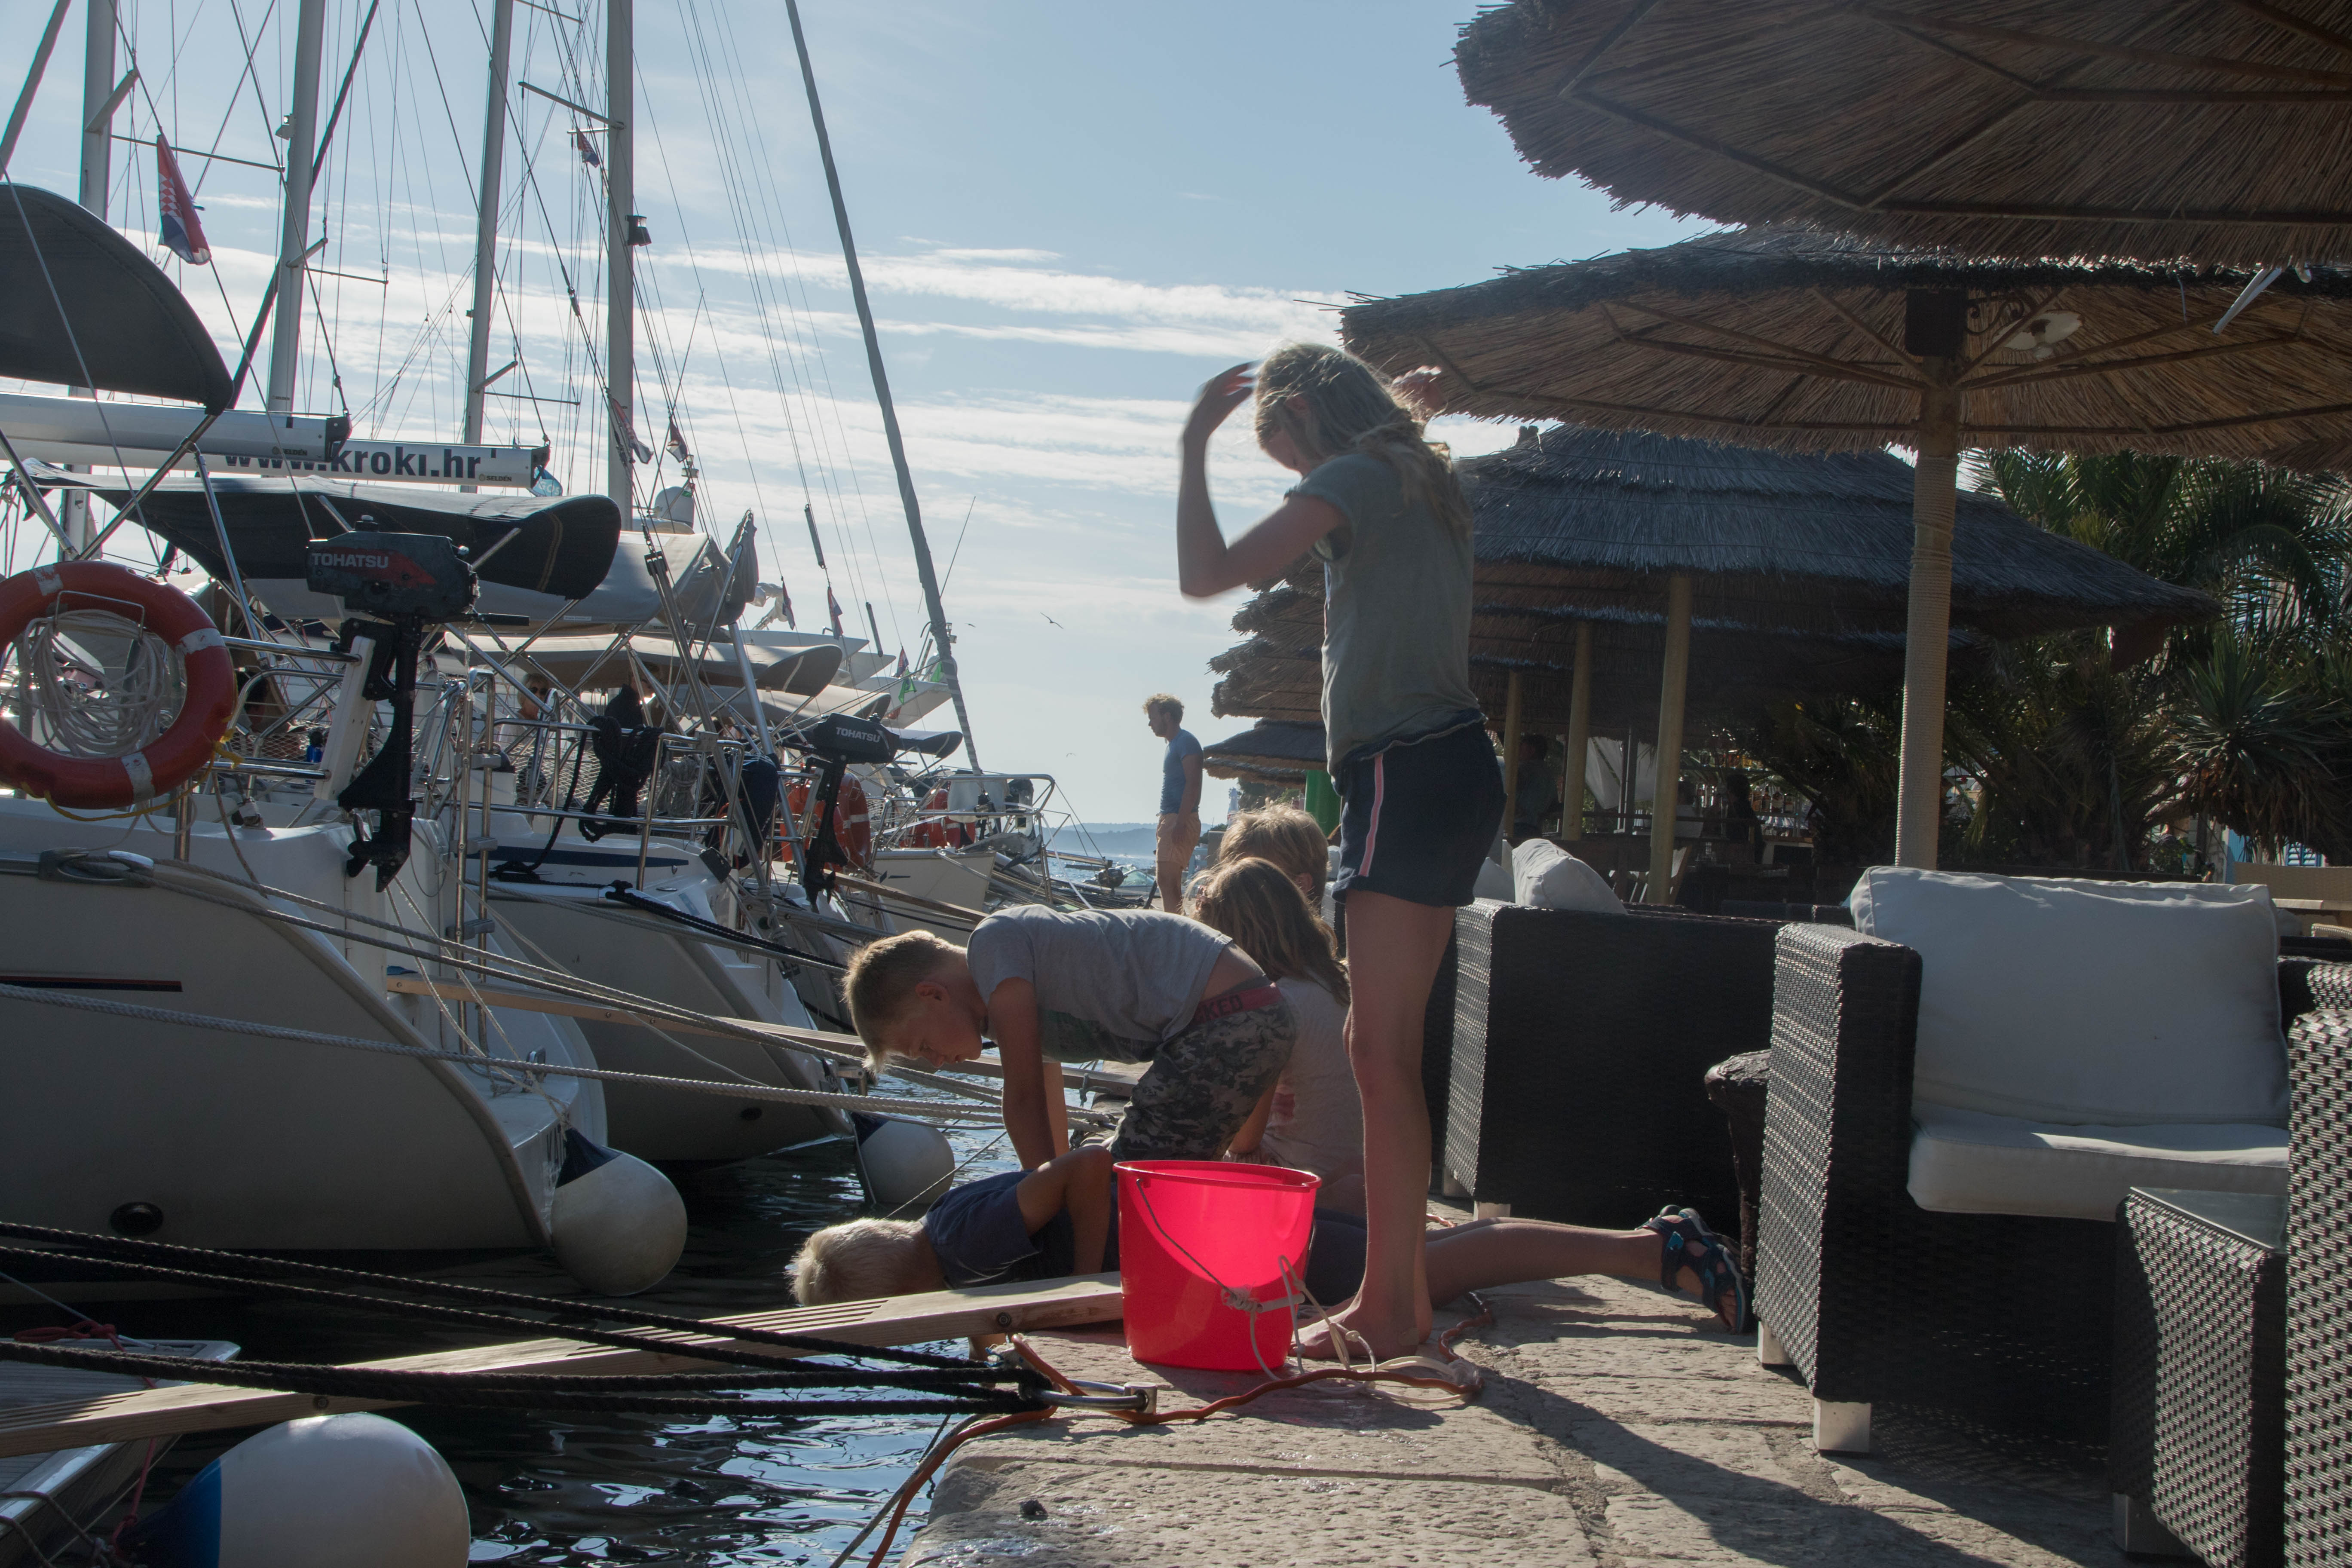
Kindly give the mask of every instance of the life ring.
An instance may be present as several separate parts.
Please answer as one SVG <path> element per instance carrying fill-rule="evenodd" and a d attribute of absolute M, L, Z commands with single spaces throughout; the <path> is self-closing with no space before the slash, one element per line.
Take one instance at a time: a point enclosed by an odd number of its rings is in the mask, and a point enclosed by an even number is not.
<path fill-rule="evenodd" d="M 923 812 L 936 814 L 925 816 L 907 836 L 910 847 L 936 848 L 961 847 L 971 842 L 974 836 L 971 825 L 949 822 L 945 815 L 949 802 L 948 792 L 942 787 L 932 791 L 922 805 Z"/>
<path fill-rule="evenodd" d="M 856 776 L 844 773 L 833 815 L 835 837 L 849 863 L 863 868 L 872 864 L 872 834 L 868 797 Z M 807 809 L 811 787 L 803 782 L 792 785 L 786 794 L 787 808 L 796 822 Z"/>
<path fill-rule="evenodd" d="M 40 566 L 0 581 L 0 644 L 12 643 L 65 596 L 138 607 L 137 623 L 177 650 L 184 661 L 185 694 L 179 711 L 166 732 L 139 751 L 116 758 L 75 757 L 37 746 L 6 720 L 0 718 L 0 778 L 26 794 L 64 807 L 107 809 L 145 806 L 202 772 L 233 721 L 237 682 L 232 661 L 220 633 L 199 604 L 177 589 L 108 563 L 79 561 Z"/>

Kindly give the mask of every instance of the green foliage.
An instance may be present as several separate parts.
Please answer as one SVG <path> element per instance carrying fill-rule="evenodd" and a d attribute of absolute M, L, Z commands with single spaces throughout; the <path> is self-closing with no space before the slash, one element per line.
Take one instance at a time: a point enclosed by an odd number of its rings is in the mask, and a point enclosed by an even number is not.
<path fill-rule="evenodd" d="M 1976 482 L 2042 527 L 2103 551 L 2153 576 L 2210 594 L 2224 606 L 2219 621 L 2166 629 L 2155 655 L 2119 670 L 2105 632 L 2018 640 L 1953 671 L 1948 700 L 1946 763 L 1969 780 L 1974 807 L 1946 855 L 1974 863 L 2150 868 L 2151 857 L 2178 861 L 2183 851 L 2158 828 L 2185 814 L 2201 814 L 2264 845 L 2304 842 L 2336 860 L 2352 861 L 2352 661 L 2340 648 L 2352 620 L 2344 600 L 2352 550 L 2352 487 L 2337 477 L 2292 473 L 2254 463 L 2006 452 L 1976 462 Z M 1851 863 L 1883 858 L 1892 840 L 1896 722 L 1891 704 L 1854 700 L 1777 709 L 1742 740 L 1790 786 L 1824 804 L 1823 859 Z"/>

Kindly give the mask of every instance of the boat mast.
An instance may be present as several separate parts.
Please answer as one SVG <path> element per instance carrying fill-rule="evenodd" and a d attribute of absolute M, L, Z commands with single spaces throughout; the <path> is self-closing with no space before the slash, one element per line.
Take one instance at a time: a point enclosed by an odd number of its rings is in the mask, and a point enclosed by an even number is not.
<path fill-rule="evenodd" d="M 610 422 L 607 492 L 620 508 L 625 527 L 633 515 L 633 347 L 634 316 L 632 241 L 640 218 L 634 211 L 633 124 L 634 0 L 607 0 L 606 26 L 607 117 L 606 180 L 608 200 L 607 374 Z"/>
<path fill-rule="evenodd" d="M 953 649 L 953 645 L 888 384 L 877 335 L 856 254 L 842 188 L 831 148 L 796 0 L 786 1 L 816 139 L 831 197 L 853 296 L 911 539 L 913 552 L 939 654 L 938 669 L 951 696 L 968 758 L 975 773 L 981 768 Z"/>
<path fill-rule="evenodd" d="M 514 0 L 494 0 L 488 89 L 478 209 L 478 224 L 463 441 L 469 446 L 482 442 L 489 345 L 493 319 L 497 226 L 502 183 L 503 129 L 507 104 Z"/>
<path fill-rule="evenodd" d="M 277 300 L 266 407 L 275 416 L 292 412 L 301 317 L 306 296 L 301 275 L 306 265 L 316 140 L 316 120 L 325 0 L 300 0 L 297 26 L 294 84 L 288 122 L 279 282 Z"/>
<path fill-rule="evenodd" d="M 88 0 L 79 203 L 103 221 L 108 216 L 110 179 L 112 112 L 121 100 L 114 80 L 116 7 L 113 0 Z M 88 548 L 92 535 L 89 491 L 69 488 L 58 496 L 59 517 L 77 555 Z M 72 386 L 68 395 L 96 397 L 94 390 Z"/>

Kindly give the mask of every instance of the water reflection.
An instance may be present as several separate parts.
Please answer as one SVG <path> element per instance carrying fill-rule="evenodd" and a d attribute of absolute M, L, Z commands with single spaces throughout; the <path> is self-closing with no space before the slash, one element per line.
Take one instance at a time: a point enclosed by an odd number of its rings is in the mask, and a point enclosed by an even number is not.
<path fill-rule="evenodd" d="M 432 1441 L 463 1482 L 473 1515 L 474 1561 L 524 1565 L 598 1563 L 827 1564 L 908 1474 L 940 1426 L 940 1417 L 671 1420 L 572 1413 L 407 1409 L 386 1413 Z M 672 1277 L 637 1300 L 660 1310 L 706 1315 L 789 1306 L 783 1269 L 809 1231 L 860 1213 L 863 1199 L 846 1142 L 831 1142 L 680 1179 L 693 1224 L 688 1251 Z M 98 1312 L 131 1334 L 236 1340 L 256 1360 L 347 1362 L 478 1343 L 485 1336 L 297 1303 L 225 1300 L 122 1301 Z M 471 1267 L 450 1276 L 469 1282 L 559 1296 L 576 1293 L 551 1260 L 530 1257 Z M 204 1465 L 248 1432 L 191 1436 L 158 1460 L 145 1506 L 154 1508 Z M 984 1130 L 950 1132 L 965 1178 L 1011 1167 L 1001 1132 Z M 7 1329 L 53 1320 L 57 1314 L 9 1309 Z"/>

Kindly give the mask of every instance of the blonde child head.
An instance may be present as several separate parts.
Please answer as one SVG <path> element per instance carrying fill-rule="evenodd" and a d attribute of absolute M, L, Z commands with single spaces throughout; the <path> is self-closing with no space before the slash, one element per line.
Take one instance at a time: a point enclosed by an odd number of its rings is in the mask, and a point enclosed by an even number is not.
<path fill-rule="evenodd" d="M 1321 827 L 1310 815 L 1297 806 L 1283 805 L 1239 813 L 1228 819 L 1215 861 L 1220 866 L 1245 859 L 1267 861 L 1303 884 L 1302 890 L 1311 906 L 1319 904 L 1328 875 L 1328 843 Z"/>
<path fill-rule="evenodd" d="M 1318 984 L 1342 1003 L 1349 998 L 1347 975 L 1331 932 L 1309 907 L 1293 879 L 1270 861 L 1252 858 L 1217 864 L 1194 885 L 1192 916 L 1234 941 L 1273 980 L 1301 979 Z"/>
<path fill-rule="evenodd" d="M 864 1218 L 821 1229 L 810 1236 L 794 1259 L 793 1290 L 801 1305 L 814 1306 L 942 1289 L 942 1275 L 919 1222 Z"/>
<path fill-rule="evenodd" d="M 962 955 L 954 947 L 929 931 L 914 930 L 866 944 L 851 956 L 841 986 L 854 1028 L 866 1047 L 870 1065 L 878 1071 L 899 1053 L 886 1044 L 892 1026 L 912 1009 L 917 986 L 961 963 Z"/>

